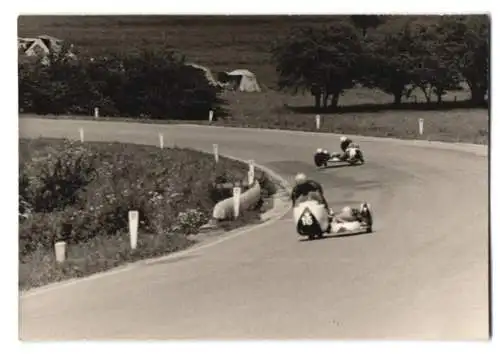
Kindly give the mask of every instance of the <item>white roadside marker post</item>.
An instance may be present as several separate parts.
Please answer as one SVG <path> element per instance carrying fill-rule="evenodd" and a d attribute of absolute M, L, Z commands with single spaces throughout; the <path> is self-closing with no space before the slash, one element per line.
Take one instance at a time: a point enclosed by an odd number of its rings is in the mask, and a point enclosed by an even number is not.
<path fill-rule="evenodd" d="M 160 147 L 162 150 L 164 147 L 164 138 L 162 133 L 159 133 L 159 137 Z"/>
<path fill-rule="evenodd" d="M 321 122 L 321 118 L 319 114 L 317 114 L 315 118 L 316 120 L 316 130 L 320 130 Z"/>
<path fill-rule="evenodd" d="M 215 162 L 218 163 L 219 159 L 218 148 L 218 144 L 213 144 L 213 151 Z"/>
<path fill-rule="evenodd" d="M 84 130 L 83 128 L 79 128 L 80 142 L 83 143 L 84 143 Z"/>
<path fill-rule="evenodd" d="M 55 243 L 55 250 L 56 260 L 58 263 L 62 263 L 65 261 L 66 257 L 66 242 L 64 241 L 60 241 Z"/>
<path fill-rule="evenodd" d="M 249 186 L 252 186 L 254 182 L 255 178 L 255 165 L 254 160 L 249 160 L 249 165 L 248 178 L 248 182 Z"/>
<path fill-rule="evenodd" d="M 138 223 L 139 215 L 138 211 L 129 211 L 128 216 L 129 220 L 129 224 L 130 242 L 131 249 L 135 250 L 137 246 L 138 232 Z"/>
<path fill-rule="evenodd" d="M 209 122 L 211 123 L 213 120 L 213 112 L 211 109 L 209 112 Z"/>
<path fill-rule="evenodd" d="M 237 219 L 239 215 L 240 209 L 240 203 L 241 187 L 234 187 L 233 190 L 233 202 L 234 214 L 234 218 Z"/>
<path fill-rule="evenodd" d="M 419 118 L 419 134 L 422 135 L 423 135 L 424 129 L 424 120 L 423 118 Z"/>
<path fill-rule="evenodd" d="M 99 108 L 97 107 L 95 108 L 94 109 L 94 116 L 95 118 L 99 118 Z"/>

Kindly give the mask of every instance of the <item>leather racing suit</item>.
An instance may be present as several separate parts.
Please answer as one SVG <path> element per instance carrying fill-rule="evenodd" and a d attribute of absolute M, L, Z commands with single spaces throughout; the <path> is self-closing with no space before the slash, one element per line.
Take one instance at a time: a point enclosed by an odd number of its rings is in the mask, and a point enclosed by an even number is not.
<path fill-rule="evenodd" d="M 325 205 L 325 207 L 329 212 L 329 207 L 327 202 L 324 196 L 324 193 L 322 187 L 318 182 L 312 180 L 308 180 L 303 183 L 296 185 L 293 189 L 291 194 L 292 204 L 294 207 L 297 200 L 302 197 L 310 197 L 315 200 Z"/>

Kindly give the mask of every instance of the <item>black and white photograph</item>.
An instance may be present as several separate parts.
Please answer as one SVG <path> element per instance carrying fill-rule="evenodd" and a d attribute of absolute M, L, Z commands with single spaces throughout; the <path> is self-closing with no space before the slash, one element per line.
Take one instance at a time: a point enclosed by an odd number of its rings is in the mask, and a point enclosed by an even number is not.
<path fill-rule="evenodd" d="M 153 340 L 282 341 L 491 341 L 492 332 L 492 266 L 490 212 L 491 68 L 492 15 L 484 11 L 457 13 L 361 13 L 289 14 L 284 5 L 282 14 L 197 14 L 145 13 L 17 14 L 18 141 L 18 269 L 19 341 L 26 342 Z"/>

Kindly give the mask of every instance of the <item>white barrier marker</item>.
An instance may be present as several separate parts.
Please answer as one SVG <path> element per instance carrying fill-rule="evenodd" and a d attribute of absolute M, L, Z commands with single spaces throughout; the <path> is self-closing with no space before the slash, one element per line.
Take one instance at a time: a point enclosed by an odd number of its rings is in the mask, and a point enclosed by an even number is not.
<path fill-rule="evenodd" d="M 164 140 L 163 135 L 164 134 L 160 133 L 159 134 L 160 148 L 163 149 L 164 147 Z"/>
<path fill-rule="evenodd" d="M 130 242 L 130 245 L 132 249 L 136 249 L 137 245 L 138 229 L 138 223 L 139 215 L 138 211 L 129 211 L 128 215 L 129 221 Z"/>
<path fill-rule="evenodd" d="M 209 112 L 209 122 L 212 122 L 213 120 L 213 112 L 211 109 Z"/>
<path fill-rule="evenodd" d="M 233 190 L 233 201 L 234 213 L 234 217 L 235 219 L 238 218 L 240 209 L 240 202 L 241 188 L 239 187 L 234 187 Z"/>
<path fill-rule="evenodd" d="M 213 144 L 213 152 L 216 164 L 217 162 L 218 164 L 219 159 L 218 148 L 218 144 Z"/>
<path fill-rule="evenodd" d="M 94 110 L 94 116 L 95 118 L 99 118 L 99 109 L 97 106 Z"/>
<path fill-rule="evenodd" d="M 419 118 L 419 134 L 422 135 L 423 135 L 424 127 L 424 120 L 423 118 Z"/>
<path fill-rule="evenodd" d="M 79 128 L 79 132 L 80 138 L 81 143 L 84 143 L 84 132 L 83 128 Z"/>
<path fill-rule="evenodd" d="M 319 130 L 320 128 L 321 122 L 321 118 L 319 114 L 317 115 L 316 116 L 316 129 Z"/>
<path fill-rule="evenodd" d="M 255 165 L 254 160 L 249 160 L 249 165 L 248 178 L 248 182 L 249 186 L 253 185 L 255 178 Z"/>
<path fill-rule="evenodd" d="M 55 249 L 56 261 L 59 263 L 61 263 L 65 261 L 66 257 L 66 242 L 62 241 L 60 241 L 55 243 Z"/>

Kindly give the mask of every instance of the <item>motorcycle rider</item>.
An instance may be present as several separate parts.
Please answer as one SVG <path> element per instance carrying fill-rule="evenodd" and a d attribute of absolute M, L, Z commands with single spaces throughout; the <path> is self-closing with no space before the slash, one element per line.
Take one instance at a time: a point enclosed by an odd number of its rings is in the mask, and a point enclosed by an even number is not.
<path fill-rule="evenodd" d="M 318 148 L 315 153 L 314 158 L 315 163 L 318 167 L 324 164 L 330 157 L 330 156 L 326 150 L 319 148 Z"/>
<path fill-rule="evenodd" d="M 340 139 L 340 147 L 342 151 L 342 153 L 339 157 L 339 159 L 344 161 L 347 159 L 348 155 L 347 149 L 351 147 L 359 147 L 358 145 L 354 143 L 351 139 L 343 135 Z M 359 151 L 361 161 L 364 162 L 364 160 L 361 151 Z"/>
<path fill-rule="evenodd" d="M 340 147 L 342 151 L 343 152 L 345 153 L 350 144 L 354 143 L 353 142 L 351 139 L 345 136 L 342 136 L 340 139 Z"/>
<path fill-rule="evenodd" d="M 366 223 L 369 233 L 372 229 L 372 223 L 373 221 L 371 217 L 370 207 L 368 203 L 363 202 L 359 208 L 352 208 L 348 206 L 344 207 L 339 213 L 334 213 L 331 218 L 340 223 L 345 222 L 349 222 L 358 221 Z"/>
<path fill-rule="evenodd" d="M 301 197 L 305 197 L 309 196 L 313 199 L 315 199 L 324 204 L 328 214 L 329 223 L 334 220 L 339 223 L 356 221 L 365 222 L 370 233 L 372 229 L 372 221 L 369 203 L 363 202 L 359 208 L 352 208 L 348 206 L 344 207 L 339 213 L 334 213 L 332 209 L 330 209 L 324 195 L 322 187 L 318 182 L 307 178 L 307 176 L 303 173 L 298 173 L 295 177 L 295 185 L 291 193 L 292 205 L 295 206 L 296 201 Z"/>
<path fill-rule="evenodd" d="M 329 215 L 330 220 L 331 219 L 332 211 L 329 207 L 324 195 L 322 187 L 319 183 L 313 180 L 307 178 L 307 176 L 303 173 L 298 173 L 295 177 L 295 185 L 292 191 L 291 196 L 293 207 L 299 197 L 305 197 L 309 196 L 317 200 L 322 203 L 325 207 Z"/>

